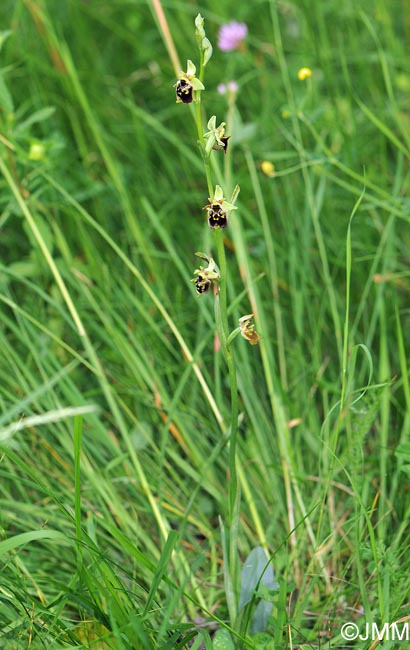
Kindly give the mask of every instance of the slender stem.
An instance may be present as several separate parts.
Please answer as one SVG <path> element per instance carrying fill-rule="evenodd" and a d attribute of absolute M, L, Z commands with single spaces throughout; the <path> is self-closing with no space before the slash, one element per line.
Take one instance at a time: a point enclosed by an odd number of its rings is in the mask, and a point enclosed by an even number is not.
<path fill-rule="evenodd" d="M 228 569 L 233 587 L 233 593 L 236 594 L 238 574 L 237 533 L 240 503 L 240 488 L 238 479 L 236 458 L 237 450 L 238 418 L 238 390 L 235 364 L 231 346 L 232 340 L 228 341 L 229 335 L 227 300 L 227 265 L 222 229 L 213 229 L 217 250 L 217 258 L 220 274 L 218 285 L 218 290 L 215 296 L 215 316 L 216 326 L 229 374 L 231 406 L 231 414 L 229 446 L 228 516 L 227 539 Z M 195 99 L 195 118 L 198 138 L 205 169 L 209 197 L 213 197 L 214 189 L 210 160 L 210 156 L 206 151 L 206 145 L 203 130 L 203 123 L 201 107 L 201 93 L 197 91 Z M 233 594 L 230 610 L 231 619 L 236 616 L 237 605 Z M 199 78 L 203 82 L 204 69 L 203 58 L 201 54 Z"/>
<path fill-rule="evenodd" d="M 200 92 L 197 93 L 195 108 L 195 120 L 197 129 L 197 133 L 204 164 L 207 182 L 208 192 L 210 198 L 213 194 L 213 186 L 211 170 L 210 159 L 209 155 L 207 155 L 205 147 L 205 142 L 203 130 L 201 109 Z"/>
<path fill-rule="evenodd" d="M 236 479 L 236 471 L 235 462 L 237 430 L 238 408 L 237 383 L 235 366 L 230 344 L 228 344 L 229 330 L 227 311 L 227 269 L 225 249 L 223 239 L 223 233 L 221 229 L 215 229 L 214 233 L 217 249 L 218 264 L 220 271 L 220 279 L 218 285 L 218 292 L 215 297 L 215 303 L 216 321 L 218 333 L 228 368 L 231 390 L 231 424 L 230 447 L 230 468 L 231 480 Z M 211 171 L 210 160 L 205 151 L 205 143 L 203 133 L 201 109 L 199 98 L 196 103 L 196 109 L 195 113 L 197 130 L 200 145 L 204 161 L 206 175 L 209 194 L 213 195 L 213 185 Z M 231 507 L 231 516 L 233 511 Z"/>
<path fill-rule="evenodd" d="M 231 394 L 231 410 L 230 449 L 229 467 L 230 475 L 230 484 L 234 488 L 230 490 L 229 501 L 231 522 L 233 517 L 237 488 L 236 456 L 238 411 L 238 400 L 236 370 L 233 356 L 231 348 L 231 344 L 228 344 L 229 329 L 227 315 L 227 286 L 226 279 L 227 275 L 226 258 L 222 231 L 219 229 L 215 231 L 215 237 L 217 245 L 218 260 L 221 276 L 219 284 L 219 291 L 216 297 L 216 307 L 220 315 L 217 320 L 220 324 L 218 333 L 221 339 L 221 343 L 228 369 L 230 382 Z"/>
<path fill-rule="evenodd" d="M 238 420 L 238 400 L 237 385 L 236 370 L 234 360 L 231 351 L 228 349 L 227 356 L 227 362 L 229 373 L 231 392 L 231 421 L 230 444 L 229 448 L 230 454 L 229 460 L 230 480 L 230 485 L 232 486 L 229 497 L 230 515 L 230 519 L 232 520 L 234 515 L 236 498 L 238 493 L 238 484 L 236 464 L 236 459 L 237 437 L 238 428 L 237 424 Z"/>
<path fill-rule="evenodd" d="M 227 339 L 229 334 L 229 329 L 227 317 L 227 272 L 226 259 L 222 229 L 215 229 L 214 234 L 217 247 L 218 263 L 221 277 L 219 283 L 219 288 L 220 306 L 222 319 L 223 335 L 222 342 L 226 356 Z"/>

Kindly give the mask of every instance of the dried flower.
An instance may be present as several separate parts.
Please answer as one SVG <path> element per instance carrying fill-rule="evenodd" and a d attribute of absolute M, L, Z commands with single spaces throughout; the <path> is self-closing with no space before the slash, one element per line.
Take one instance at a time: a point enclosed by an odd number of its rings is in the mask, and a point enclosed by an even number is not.
<path fill-rule="evenodd" d="M 219 31 L 218 38 L 218 48 L 222 51 L 231 51 L 239 48 L 246 37 L 248 32 L 247 24 L 243 23 L 239 23 L 236 21 L 232 21 L 222 25 Z"/>
<path fill-rule="evenodd" d="M 239 324 L 240 332 L 241 336 L 247 340 L 251 345 L 255 345 L 259 342 L 260 338 L 255 330 L 255 326 L 253 322 L 254 314 L 249 314 L 239 318 Z"/>
<path fill-rule="evenodd" d="M 216 185 L 214 196 L 213 198 L 209 198 L 210 203 L 202 208 L 207 210 L 208 214 L 208 224 L 211 229 L 226 228 L 228 224 L 228 213 L 233 210 L 238 208 L 233 204 L 233 201 L 236 197 L 239 191 L 239 186 L 236 186 L 231 202 L 229 203 L 224 199 L 222 190 L 220 186 Z"/>
<path fill-rule="evenodd" d="M 187 104 L 193 102 L 193 92 L 199 90 L 204 90 L 204 87 L 201 81 L 195 77 L 196 68 L 192 61 L 188 59 L 187 64 L 187 73 L 181 72 L 180 74 L 180 78 L 174 86 L 176 89 L 176 103 L 183 103 Z"/>
<path fill-rule="evenodd" d="M 200 266 L 199 269 L 194 270 L 194 275 L 198 276 L 190 280 L 195 283 L 197 293 L 200 294 L 207 293 L 211 286 L 212 281 L 217 281 L 220 277 L 219 270 L 214 260 L 203 253 L 198 252 L 194 254 L 207 262 L 207 267 Z"/>
<path fill-rule="evenodd" d="M 230 136 L 225 136 L 225 122 L 223 122 L 216 128 L 216 116 L 212 116 L 209 120 L 207 125 L 208 131 L 204 134 L 204 138 L 206 142 L 206 145 L 205 149 L 208 156 L 212 149 L 226 153 Z"/>
<path fill-rule="evenodd" d="M 306 67 L 301 67 L 303 68 L 300 68 L 297 74 L 299 80 L 303 81 L 312 75 L 312 71 L 310 68 Z"/>

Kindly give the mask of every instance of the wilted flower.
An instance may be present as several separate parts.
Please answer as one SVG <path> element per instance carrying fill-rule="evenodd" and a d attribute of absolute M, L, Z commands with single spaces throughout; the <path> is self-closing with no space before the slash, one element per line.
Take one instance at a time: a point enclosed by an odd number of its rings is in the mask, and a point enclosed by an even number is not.
<path fill-rule="evenodd" d="M 180 102 L 187 104 L 193 102 L 193 91 L 200 90 L 204 90 L 204 87 L 201 81 L 195 77 L 196 68 L 192 61 L 188 59 L 187 64 L 187 73 L 181 72 L 180 74 L 180 78 L 174 86 L 176 89 L 176 103 L 182 103 Z"/>
<path fill-rule="evenodd" d="M 255 326 L 253 322 L 254 314 L 249 314 L 239 318 L 239 324 L 240 332 L 241 336 L 247 340 L 251 345 L 255 345 L 259 342 L 260 338 L 255 330 Z"/>
<path fill-rule="evenodd" d="M 219 31 L 218 38 L 218 48 L 223 51 L 231 51 L 237 49 L 242 43 L 246 37 L 248 32 L 247 24 L 234 21 L 222 25 Z"/>
<path fill-rule="evenodd" d="M 195 283 L 197 293 L 200 294 L 207 293 L 211 286 L 211 282 L 219 279 L 220 275 L 219 270 L 214 260 L 203 253 L 198 253 L 200 252 L 194 254 L 207 262 L 207 267 L 201 266 L 193 272 L 197 277 L 190 280 Z"/>
<path fill-rule="evenodd" d="M 303 68 L 300 68 L 297 74 L 299 80 L 303 81 L 312 75 L 312 71 L 310 68 L 306 67 L 301 67 Z"/>
<path fill-rule="evenodd" d="M 225 154 L 226 153 L 230 136 L 225 136 L 225 122 L 223 122 L 216 128 L 216 116 L 212 116 L 209 120 L 207 126 L 209 131 L 204 134 L 204 138 L 206 142 L 206 153 L 209 155 L 212 149 L 219 151 L 223 150 Z"/>
<path fill-rule="evenodd" d="M 228 213 L 237 208 L 233 203 L 229 203 L 224 199 L 222 190 L 220 186 L 216 185 L 214 196 L 213 198 L 209 197 L 210 204 L 207 205 L 202 209 L 206 209 L 208 214 L 208 225 L 213 229 L 222 228 L 226 228 L 228 224 Z M 239 190 L 238 185 L 234 192 L 235 198 Z"/>

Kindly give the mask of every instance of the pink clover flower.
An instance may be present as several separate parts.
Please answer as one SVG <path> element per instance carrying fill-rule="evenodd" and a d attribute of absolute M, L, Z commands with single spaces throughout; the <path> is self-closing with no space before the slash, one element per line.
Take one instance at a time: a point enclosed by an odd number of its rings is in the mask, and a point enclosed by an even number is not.
<path fill-rule="evenodd" d="M 248 28 L 246 24 L 235 21 L 230 22 L 222 25 L 218 34 L 218 48 L 222 51 L 232 51 L 239 48 L 246 37 L 248 32 Z"/>

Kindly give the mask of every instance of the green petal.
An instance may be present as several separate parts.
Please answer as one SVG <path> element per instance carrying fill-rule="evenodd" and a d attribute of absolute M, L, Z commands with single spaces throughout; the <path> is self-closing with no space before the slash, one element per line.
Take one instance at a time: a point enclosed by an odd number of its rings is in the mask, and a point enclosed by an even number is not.
<path fill-rule="evenodd" d="M 198 258 L 205 260 L 208 264 L 212 258 L 209 258 L 205 253 L 201 252 L 195 252 L 195 256 L 200 257 Z"/>
<path fill-rule="evenodd" d="M 215 137 L 213 133 L 212 133 L 208 135 L 205 150 L 208 157 L 215 143 Z"/>
<path fill-rule="evenodd" d="M 192 61 L 191 60 L 187 60 L 187 70 L 186 75 L 190 77 L 190 76 L 194 76 L 196 72 L 196 67 Z"/>
<path fill-rule="evenodd" d="M 216 127 L 216 116 L 214 115 L 208 120 L 207 127 L 209 130 L 210 131 L 214 131 Z"/>
<path fill-rule="evenodd" d="M 216 185 L 215 190 L 214 197 L 214 201 L 218 201 L 222 199 L 223 199 L 223 193 L 222 188 L 218 185 Z"/>
<path fill-rule="evenodd" d="M 202 90 L 206 89 L 205 88 L 201 81 L 199 79 L 195 78 L 194 78 L 190 80 L 190 83 L 195 91 Z"/>
<path fill-rule="evenodd" d="M 240 189 L 239 185 L 237 184 L 235 187 L 230 200 L 231 200 L 231 203 L 234 203 L 239 195 Z"/>
<path fill-rule="evenodd" d="M 227 202 L 228 201 L 223 201 L 221 205 L 222 209 L 226 212 L 237 209 L 237 206 Z"/>

